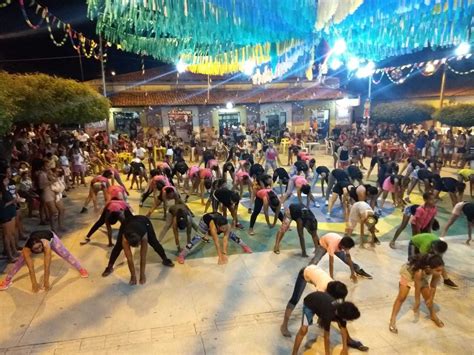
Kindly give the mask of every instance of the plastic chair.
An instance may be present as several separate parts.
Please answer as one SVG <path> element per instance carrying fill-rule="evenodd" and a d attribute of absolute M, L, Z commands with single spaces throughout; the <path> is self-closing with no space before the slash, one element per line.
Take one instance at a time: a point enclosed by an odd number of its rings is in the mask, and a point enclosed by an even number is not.
<path fill-rule="evenodd" d="M 282 138 L 280 142 L 280 148 L 281 148 L 283 153 L 287 150 L 290 144 L 290 139 L 285 137 L 286 138 Z"/>

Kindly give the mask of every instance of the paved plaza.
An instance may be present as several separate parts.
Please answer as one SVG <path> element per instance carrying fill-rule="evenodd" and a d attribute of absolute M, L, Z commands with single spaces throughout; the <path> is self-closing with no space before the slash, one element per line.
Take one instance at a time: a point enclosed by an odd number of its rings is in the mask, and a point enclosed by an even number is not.
<path fill-rule="evenodd" d="M 206 354 L 290 354 L 294 338 L 284 338 L 278 330 L 298 272 L 309 260 L 300 256 L 295 228 L 285 236 L 280 256 L 272 252 L 276 229 L 268 230 L 262 214 L 259 218 L 255 236 L 248 236 L 245 230 L 237 232 L 254 250 L 254 254 L 242 254 L 238 246 L 229 244 L 229 264 L 218 267 L 214 247 L 208 243 L 187 259 L 184 265 L 177 264 L 173 269 L 163 267 L 158 256 L 149 249 L 146 286 L 128 286 L 129 272 L 123 254 L 119 259 L 115 272 L 107 278 L 101 278 L 110 250 L 106 245 L 105 228 L 94 235 L 91 244 L 84 246 L 79 245 L 88 229 L 98 216 L 91 208 L 87 214 L 78 214 L 87 190 L 82 187 L 72 191 L 66 200 L 69 232 L 63 235 L 64 244 L 89 269 L 90 277 L 84 280 L 62 260 L 54 255 L 51 270 L 52 290 L 33 294 L 26 267 L 18 273 L 11 288 L 0 294 L 0 353 L 17 354 L 42 353 L 49 354 L 101 353 Z M 399 313 L 398 336 L 389 332 L 388 323 L 393 302 L 397 294 L 400 266 L 406 261 L 408 230 L 404 232 L 395 250 L 389 249 L 388 242 L 402 214 L 393 210 L 381 220 L 379 226 L 382 244 L 374 248 L 354 248 L 353 257 L 366 271 L 373 275 L 373 280 L 360 279 L 356 285 L 350 281 L 348 267 L 336 260 L 335 278 L 348 284 L 349 298 L 361 309 L 361 318 L 348 326 L 351 335 L 368 346 L 371 354 L 472 354 L 473 300 L 473 246 L 465 245 L 465 220 L 458 221 L 448 238 L 449 249 L 445 257 L 448 272 L 461 287 L 457 291 L 440 284 L 435 299 L 440 318 L 446 325 L 440 330 L 428 319 L 426 308 L 422 305 L 419 320 L 412 313 L 413 292 Z M 305 354 L 324 354 L 322 333 L 317 326 L 312 326 L 305 341 Z M 320 235 L 327 231 L 343 232 L 343 223 L 327 223 L 321 216 Z M 290 320 L 290 330 L 294 335 L 301 321 L 301 302 Z M 174 261 L 176 254 L 173 237 L 170 232 L 163 243 L 167 253 Z M 439 219 L 442 226 L 450 209 L 447 196 L 443 197 Z M 130 203 L 136 212 L 145 213 L 147 208 L 138 208 L 139 192 L 131 193 Z M 339 332 L 332 331 L 333 354 L 338 354 L 341 348 Z M 158 232 L 163 223 L 160 210 L 154 214 L 153 222 Z M 197 200 L 189 203 L 198 218 L 204 209 Z M 239 210 L 244 227 L 248 228 L 248 215 L 244 207 Z M 41 261 L 37 260 L 37 274 L 42 275 Z M 309 251 L 313 250 L 311 239 L 305 238 Z M 327 255 L 322 262 L 323 268 L 328 269 Z M 319 162 L 329 164 L 328 156 Z M 305 293 L 310 292 L 313 287 L 307 286 Z M 360 352 L 350 349 L 352 355 Z"/>

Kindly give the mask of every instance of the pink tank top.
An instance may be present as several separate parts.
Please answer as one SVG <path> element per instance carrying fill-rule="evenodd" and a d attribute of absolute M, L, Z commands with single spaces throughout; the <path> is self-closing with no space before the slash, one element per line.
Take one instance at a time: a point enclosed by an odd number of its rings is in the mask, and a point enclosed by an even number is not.
<path fill-rule="evenodd" d="M 122 199 L 124 194 L 126 194 L 125 190 L 122 186 L 118 185 L 113 185 L 108 188 L 108 192 L 110 196 L 111 199 Z M 122 197 L 121 195 L 122 193 Z"/>
<path fill-rule="evenodd" d="M 297 188 L 301 188 L 302 186 L 307 184 L 308 183 L 306 179 L 304 177 L 300 176 L 296 176 L 294 182 L 294 183 Z"/>
<path fill-rule="evenodd" d="M 247 172 L 243 171 L 240 171 L 236 173 L 236 179 L 239 183 L 240 182 L 244 179 L 245 176 L 249 177 L 249 174 Z"/>
<path fill-rule="evenodd" d="M 256 194 L 257 197 L 263 200 L 263 199 L 267 198 L 269 192 L 273 190 L 271 189 L 261 189 L 257 191 Z"/>
<path fill-rule="evenodd" d="M 275 150 L 273 149 L 268 149 L 266 152 L 266 156 L 267 160 L 275 160 L 277 156 L 277 154 Z"/>
<path fill-rule="evenodd" d="M 99 175 L 92 179 L 91 183 L 92 185 L 96 183 L 107 183 L 110 181 L 107 178 L 101 175 Z"/>
<path fill-rule="evenodd" d="M 209 160 L 207 164 L 207 168 L 212 169 L 213 167 L 218 166 L 218 161 L 214 159 L 210 159 L 212 160 Z"/>
<path fill-rule="evenodd" d="M 199 172 L 200 168 L 197 166 L 193 166 L 189 169 L 188 174 L 189 178 L 194 178 Z"/>
<path fill-rule="evenodd" d="M 155 184 L 161 181 L 166 185 L 164 186 L 169 186 L 170 184 L 168 178 L 162 175 L 157 175 L 155 176 L 154 176 L 152 180 L 153 180 L 154 184 Z"/>
<path fill-rule="evenodd" d="M 199 172 L 199 175 L 201 179 L 211 178 L 212 176 L 212 171 L 210 169 L 206 168 L 201 168 Z"/>
<path fill-rule="evenodd" d="M 118 212 L 123 211 L 129 208 L 127 203 L 125 201 L 121 200 L 110 200 L 112 201 L 108 202 L 105 208 L 109 211 L 112 212 Z"/>

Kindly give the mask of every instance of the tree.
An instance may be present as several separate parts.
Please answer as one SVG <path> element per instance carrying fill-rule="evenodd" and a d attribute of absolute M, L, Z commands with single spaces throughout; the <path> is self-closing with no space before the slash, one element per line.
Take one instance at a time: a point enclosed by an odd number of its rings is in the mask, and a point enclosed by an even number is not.
<path fill-rule="evenodd" d="M 459 104 L 456 105 L 444 107 L 435 113 L 435 117 L 442 123 L 450 126 L 459 127 L 470 127 L 474 126 L 474 105 L 470 104 Z"/>
<path fill-rule="evenodd" d="M 415 104 L 408 102 L 402 103 L 384 103 L 378 104 L 372 109 L 371 118 L 374 122 L 381 122 L 393 124 L 409 124 L 420 123 L 432 119 L 432 115 L 434 111 L 434 107 L 423 104 Z"/>
<path fill-rule="evenodd" d="M 107 118 L 109 111 L 109 101 L 92 88 L 86 84 L 67 79 L 59 78 L 42 74 L 28 74 L 22 75 L 0 72 L 0 135 L 7 133 L 12 124 L 34 123 L 81 124 L 99 121 Z"/>

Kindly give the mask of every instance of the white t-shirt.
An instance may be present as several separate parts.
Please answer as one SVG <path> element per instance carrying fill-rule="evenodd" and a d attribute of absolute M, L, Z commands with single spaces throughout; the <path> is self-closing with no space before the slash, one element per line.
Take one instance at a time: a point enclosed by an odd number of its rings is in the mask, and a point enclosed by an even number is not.
<path fill-rule="evenodd" d="M 359 223 L 365 219 L 371 214 L 373 214 L 373 210 L 367 202 L 363 201 L 359 201 L 359 202 L 354 203 L 351 208 L 348 220 L 348 226 L 349 228 L 354 229 L 358 222 Z"/>
<path fill-rule="evenodd" d="M 84 164 L 84 159 L 82 155 L 83 154 L 77 153 L 72 155 L 74 165 L 79 166 Z"/>
<path fill-rule="evenodd" d="M 307 282 L 311 283 L 316 287 L 316 291 L 325 292 L 327 288 L 329 282 L 333 281 L 329 274 L 320 267 L 316 265 L 309 265 L 304 270 L 304 278 Z"/>
<path fill-rule="evenodd" d="M 137 158 L 144 159 L 145 157 L 146 149 L 142 147 L 138 148 L 135 148 L 133 151 L 133 152 Z"/>

